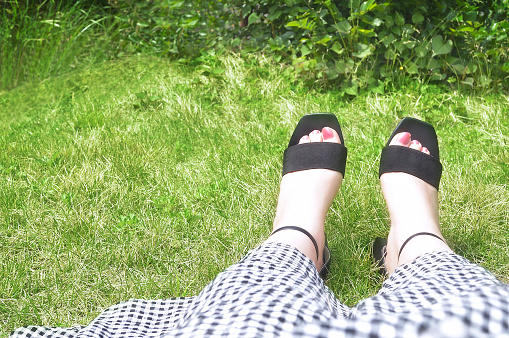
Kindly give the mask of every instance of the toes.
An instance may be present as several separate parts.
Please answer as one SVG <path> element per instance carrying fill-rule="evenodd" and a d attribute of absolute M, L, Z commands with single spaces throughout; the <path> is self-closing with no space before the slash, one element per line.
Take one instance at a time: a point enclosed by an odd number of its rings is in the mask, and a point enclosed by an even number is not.
<path fill-rule="evenodd" d="M 403 132 L 395 135 L 392 139 L 389 145 L 395 145 L 408 147 L 411 143 L 411 134 L 407 132 Z"/>
<path fill-rule="evenodd" d="M 323 140 L 324 142 L 328 142 L 341 143 L 340 138 L 337 132 L 333 129 L 329 127 L 324 127 L 322 130 L 322 134 Z"/>
<path fill-rule="evenodd" d="M 308 143 L 312 142 L 311 141 L 310 137 L 307 135 L 303 135 L 305 136 L 302 136 L 299 142 L 299 144 Z"/>
<path fill-rule="evenodd" d="M 420 151 L 422 150 L 422 145 L 419 141 L 415 140 L 412 140 L 410 144 L 409 148 L 414 149 Z"/>
<path fill-rule="evenodd" d="M 395 145 L 408 147 L 422 152 L 428 155 L 430 155 L 430 154 L 429 150 L 425 147 L 423 147 L 421 143 L 417 140 L 411 140 L 411 134 L 407 132 L 403 132 L 395 135 L 392 139 L 389 145 Z"/>
<path fill-rule="evenodd" d="M 324 127 L 321 132 L 317 130 L 312 131 L 309 135 L 305 135 L 300 139 L 299 144 L 305 143 L 316 142 L 330 142 L 341 143 L 340 138 L 336 130 L 333 129 L 329 127 Z"/>
<path fill-rule="evenodd" d="M 310 137 L 311 142 L 322 142 L 323 140 L 321 132 L 317 130 L 313 130 L 309 135 L 309 139 Z"/>

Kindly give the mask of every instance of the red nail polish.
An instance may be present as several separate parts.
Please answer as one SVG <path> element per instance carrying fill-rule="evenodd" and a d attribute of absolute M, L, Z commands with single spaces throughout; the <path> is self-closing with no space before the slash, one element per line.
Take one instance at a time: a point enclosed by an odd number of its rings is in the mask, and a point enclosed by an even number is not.
<path fill-rule="evenodd" d="M 331 128 L 327 127 L 324 127 L 322 130 L 323 138 L 326 139 L 331 139 L 335 136 L 334 135 L 332 131 Z"/>
<path fill-rule="evenodd" d="M 397 141 L 401 143 L 401 144 L 405 144 L 405 145 L 409 143 L 411 138 L 411 134 L 407 132 L 404 132 L 400 134 Z"/>

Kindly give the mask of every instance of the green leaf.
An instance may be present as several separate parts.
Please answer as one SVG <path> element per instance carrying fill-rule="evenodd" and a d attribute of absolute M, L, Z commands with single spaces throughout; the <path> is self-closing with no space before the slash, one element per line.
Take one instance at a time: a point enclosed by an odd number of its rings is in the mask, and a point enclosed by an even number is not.
<path fill-rule="evenodd" d="M 399 40 L 397 42 L 396 40 L 393 44 L 400 53 L 402 53 L 405 49 L 406 47 L 403 41 Z"/>
<path fill-rule="evenodd" d="M 336 61 L 335 66 L 335 68 L 338 72 L 342 74 L 346 74 L 350 72 L 353 68 L 354 67 L 354 63 L 352 59 L 348 59 L 346 62 L 340 61 Z"/>
<path fill-rule="evenodd" d="M 429 42 L 425 42 L 427 41 L 423 42 L 418 46 L 415 49 L 415 51 L 417 55 L 419 58 L 423 58 L 429 51 L 430 50 L 430 46 Z"/>
<path fill-rule="evenodd" d="M 344 50 L 341 45 L 337 42 L 336 42 L 329 48 L 333 51 L 338 54 L 342 54 L 344 51 Z"/>
<path fill-rule="evenodd" d="M 384 17 L 385 25 L 388 29 L 389 28 L 394 25 L 394 21 L 393 17 L 389 14 L 388 14 Z"/>
<path fill-rule="evenodd" d="M 450 53 L 452 49 L 452 45 L 453 45 L 451 40 L 449 40 L 444 43 L 441 35 L 436 35 L 438 36 L 433 37 L 432 42 L 433 55 L 441 55 Z"/>
<path fill-rule="evenodd" d="M 480 87 L 481 86 L 483 87 L 489 85 L 491 83 L 491 79 L 489 78 L 485 75 L 481 75 L 479 78 Z"/>
<path fill-rule="evenodd" d="M 412 20 L 414 24 L 420 23 L 420 22 L 424 21 L 424 16 L 419 12 L 417 12 L 412 15 Z"/>
<path fill-rule="evenodd" d="M 467 65 L 466 75 L 467 74 L 468 74 L 476 72 L 477 68 L 477 65 L 475 63 L 471 62 Z"/>
<path fill-rule="evenodd" d="M 279 18 L 283 12 L 280 10 L 278 10 L 273 13 L 268 15 L 268 20 L 273 21 Z"/>
<path fill-rule="evenodd" d="M 470 77 L 465 78 L 462 82 L 461 80 L 461 84 L 469 85 L 469 86 L 473 87 L 474 81 L 474 79 Z"/>
<path fill-rule="evenodd" d="M 341 21 L 334 25 L 338 30 L 339 31 L 343 33 L 348 33 L 351 29 L 352 27 L 348 21 Z"/>
<path fill-rule="evenodd" d="M 388 47 L 395 39 L 394 35 L 391 33 L 387 35 L 381 39 L 385 46 Z"/>
<path fill-rule="evenodd" d="M 383 22 L 381 19 L 377 18 L 375 18 L 372 23 L 373 26 L 379 27 Z"/>
<path fill-rule="evenodd" d="M 135 94 L 138 99 L 143 99 L 148 95 L 144 92 L 140 92 Z"/>
<path fill-rule="evenodd" d="M 279 37 L 284 43 L 288 43 L 287 42 L 295 37 L 295 33 L 292 31 L 288 31 Z"/>
<path fill-rule="evenodd" d="M 433 74 L 431 78 L 432 81 L 441 81 L 447 78 L 447 75 L 445 74 Z"/>
<path fill-rule="evenodd" d="M 298 21 L 294 21 L 287 23 L 285 27 L 300 27 L 300 22 Z"/>
<path fill-rule="evenodd" d="M 395 19 L 394 17 L 395 24 L 399 26 L 403 26 L 405 24 L 405 20 L 403 16 L 398 12 L 395 13 Z"/>
<path fill-rule="evenodd" d="M 384 87 L 385 87 L 384 83 L 379 80 L 375 80 L 372 84 L 369 85 L 368 89 L 371 93 L 375 93 L 383 95 L 384 93 Z"/>
<path fill-rule="evenodd" d="M 447 82 L 452 84 L 456 82 L 457 82 L 457 78 L 455 77 L 449 77 L 447 80 Z"/>
<path fill-rule="evenodd" d="M 215 75 L 219 75 L 225 72 L 225 69 L 219 68 L 214 68 L 216 69 L 212 69 L 212 74 Z"/>
<path fill-rule="evenodd" d="M 430 59 L 427 65 L 428 70 L 431 70 L 440 68 L 442 66 L 442 62 L 440 60 L 440 62 L 435 59 Z"/>
<path fill-rule="evenodd" d="M 458 31 L 473 32 L 476 30 L 473 27 L 469 26 L 464 26 L 459 29 L 458 30 Z"/>
<path fill-rule="evenodd" d="M 330 36 L 324 36 L 321 40 L 317 41 L 316 44 L 320 44 L 325 45 L 329 40 L 330 42 L 331 38 Z"/>
<path fill-rule="evenodd" d="M 415 63 L 411 62 L 410 61 L 406 67 L 406 72 L 410 74 L 417 74 L 419 71 L 418 67 Z"/>
<path fill-rule="evenodd" d="M 325 71 L 325 73 L 328 79 L 331 80 L 335 79 L 340 75 L 338 71 L 334 68 L 329 68 L 329 69 Z"/>
<path fill-rule="evenodd" d="M 392 32 L 397 36 L 401 36 L 402 32 L 401 28 L 398 26 L 393 26 L 391 29 Z"/>
<path fill-rule="evenodd" d="M 199 19 L 189 19 L 185 21 L 186 22 L 181 25 L 184 27 L 193 27 L 198 23 Z"/>
<path fill-rule="evenodd" d="M 369 46 L 364 44 L 359 43 L 359 44 L 356 45 L 357 52 L 354 52 L 352 55 L 359 58 L 364 58 L 372 54 L 372 53 Z"/>
<path fill-rule="evenodd" d="M 471 21 L 476 21 L 478 13 L 474 10 L 466 12 L 463 13 L 463 20 L 469 22 L 467 21 L 473 22 Z"/>
<path fill-rule="evenodd" d="M 372 29 L 371 30 L 363 29 L 359 28 L 358 31 L 360 33 L 369 37 L 371 37 L 376 36 L 376 35 Z"/>
<path fill-rule="evenodd" d="M 450 66 L 456 71 L 456 72 L 461 74 L 465 72 L 466 68 L 464 65 L 460 64 L 454 64 Z"/>
<path fill-rule="evenodd" d="M 405 41 L 404 43 L 405 47 L 412 50 L 413 49 L 414 49 L 417 43 L 415 40 L 410 40 L 412 41 Z"/>
<path fill-rule="evenodd" d="M 460 64 L 461 62 L 461 60 L 459 58 L 451 56 L 449 56 L 445 58 L 446 63 L 450 64 L 451 65 L 456 64 Z"/>
<path fill-rule="evenodd" d="M 369 11 L 375 7 L 376 7 L 376 3 L 374 7 L 373 4 L 374 0 L 369 0 L 364 2 L 363 2 L 360 7 L 359 12 L 362 14 L 364 14 Z"/>
<path fill-rule="evenodd" d="M 384 55 L 385 59 L 390 60 L 392 60 L 398 56 L 398 55 L 394 49 L 392 48 L 388 49 L 387 49 Z"/>
<path fill-rule="evenodd" d="M 353 82 L 350 84 L 345 84 L 344 83 L 343 88 L 345 92 L 346 93 L 353 96 L 357 96 L 358 94 L 358 87 L 357 83 Z"/>
<path fill-rule="evenodd" d="M 302 45 L 300 50 L 303 57 L 304 56 L 308 55 L 312 52 L 307 46 L 307 45 L 303 44 L 305 45 Z"/>
<path fill-rule="evenodd" d="M 253 12 L 253 14 L 252 12 L 248 19 L 248 26 L 255 22 L 259 19 L 260 15 L 259 17 L 258 14 L 257 14 Z"/>

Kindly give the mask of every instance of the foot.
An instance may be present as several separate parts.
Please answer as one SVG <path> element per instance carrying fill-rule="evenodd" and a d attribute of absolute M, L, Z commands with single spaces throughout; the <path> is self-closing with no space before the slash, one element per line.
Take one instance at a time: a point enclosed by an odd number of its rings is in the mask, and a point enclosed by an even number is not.
<path fill-rule="evenodd" d="M 438 202 L 438 192 L 436 188 L 416 177 L 405 173 L 397 172 L 383 174 L 380 179 L 383 193 L 388 208 L 391 221 L 391 228 L 388 238 L 386 262 L 386 267 L 389 274 L 393 272 L 398 266 L 412 261 L 419 256 L 426 253 L 436 251 L 452 251 L 446 243 L 435 237 L 427 235 L 413 237 L 404 247 L 398 259 L 399 251 L 404 242 L 411 236 L 420 232 L 428 232 L 436 235 L 443 239 L 439 225 Z M 395 135 L 388 146 L 401 146 L 408 147 L 427 154 L 431 156 L 428 150 L 417 140 L 412 140 L 410 133 L 404 132 Z"/>
<path fill-rule="evenodd" d="M 334 198 L 339 190 L 343 178 L 342 174 L 336 171 L 325 169 L 312 169 L 289 173 L 283 176 L 280 186 L 280 192 L 276 214 L 273 226 L 273 231 L 284 226 L 296 226 L 307 230 L 315 239 L 318 245 L 319 256 L 317 257 L 314 245 L 306 235 L 298 231 L 292 230 L 282 230 L 270 236 L 266 242 L 275 242 L 288 244 L 298 249 L 314 262 L 317 270 L 321 270 L 323 263 L 323 252 L 325 243 L 324 226 L 326 214 Z M 321 130 L 315 130 L 308 135 L 302 137 L 299 144 L 314 142 L 332 142 L 341 143 L 338 134 L 334 129 L 326 127 Z"/>

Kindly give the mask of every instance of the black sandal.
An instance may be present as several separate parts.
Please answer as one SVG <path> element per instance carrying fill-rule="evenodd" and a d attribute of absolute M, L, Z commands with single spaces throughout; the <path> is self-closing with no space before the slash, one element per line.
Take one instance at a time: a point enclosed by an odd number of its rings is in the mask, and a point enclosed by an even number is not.
<path fill-rule="evenodd" d="M 414 176 L 426 182 L 434 187 L 438 190 L 442 172 L 442 165 L 439 158 L 439 149 L 437 137 L 435 130 L 432 125 L 414 118 L 405 117 L 394 130 L 382 152 L 380 161 L 379 172 L 379 177 L 388 172 L 403 172 Z M 389 145 L 395 135 L 402 132 L 409 132 L 412 138 L 417 140 L 430 151 L 430 155 L 424 153 L 410 148 L 396 145 L 390 146 Z M 385 266 L 385 260 L 387 240 L 384 238 L 376 238 L 373 244 L 373 256 L 376 264 L 381 272 L 387 273 Z M 420 235 L 430 235 L 444 240 L 435 234 L 426 232 L 422 232 L 413 235 L 408 238 L 401 247 L 399 252 L 398 259 L 404 246 L 414 237 Z"/>
<path fill-rule="evenodd" d="M 293 133 L 288 146 L 284 153 L 283 162 L 283 176 L 288 173 L 304 170 L 315 169 L 328 169 L 340 172 L 344 178 L 346 165 L 347 151 L 339 123 L 335 115 L 328 113 L 319 113 L 304 115 L 297 125 Z M 299 144 L 301 138 L 315 130 L 321 130 L 325 127 L 329 127 L 333 129 L 338 133 L 341 143 L 325 142 L 315 142 Z M 324 280 L 330 266 L 331 254 L 328 245 L 326 235 L 325 237 L 325 245 L 323 253 L 323 266 L 318 273 Z M 273 233 L 285 229 L 290 229 L 299 231 L 307 235 L 313 243 L 316 249 L 317 257 L 319 257 L 318 246 L 316 241 L 310 233 L 301 228 L 293 226 L 287 226 L 275 230 Z"/>

